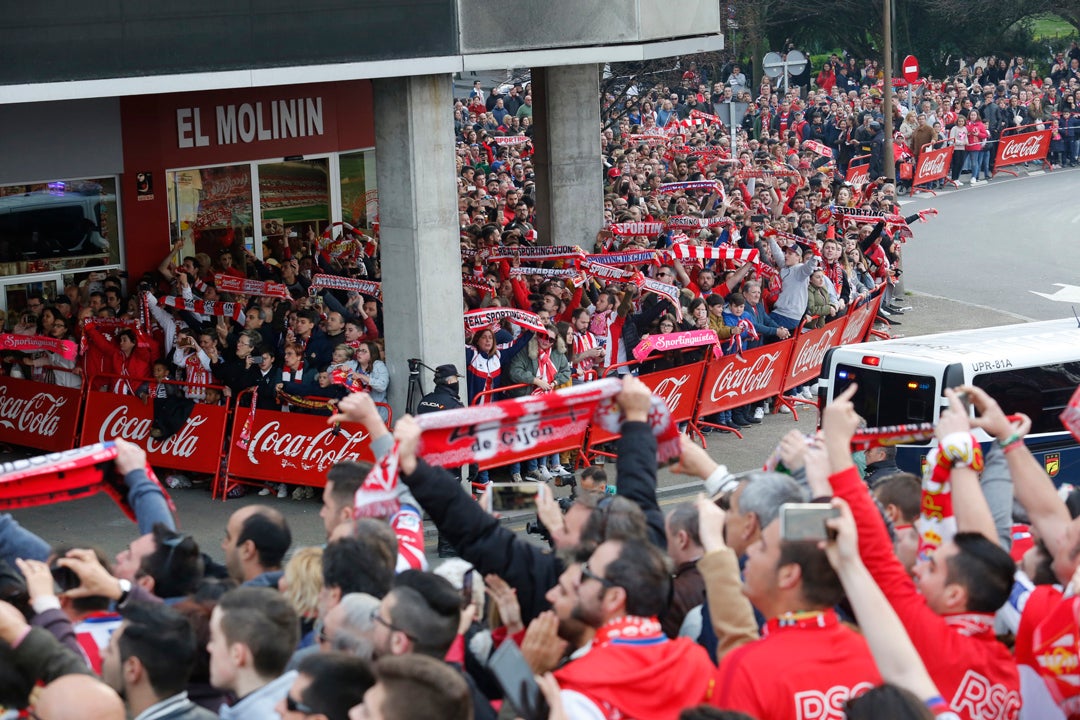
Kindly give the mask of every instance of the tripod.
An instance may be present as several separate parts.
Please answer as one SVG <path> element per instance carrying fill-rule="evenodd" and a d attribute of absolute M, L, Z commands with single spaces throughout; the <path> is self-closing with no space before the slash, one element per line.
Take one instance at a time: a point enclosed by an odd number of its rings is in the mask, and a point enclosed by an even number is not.
<path fill-rule="evenodd" d="M 406 405 L 406 412 L 411 415 L 415 415 L 419 403 L 426 393 L 423 388 L 421 377 L 421 368 L 425 368 L 434 372 L 434 370 L 423 363 L 421 359 L 415 358 L 408 359 L 409 367 L 409 380 Z"/>

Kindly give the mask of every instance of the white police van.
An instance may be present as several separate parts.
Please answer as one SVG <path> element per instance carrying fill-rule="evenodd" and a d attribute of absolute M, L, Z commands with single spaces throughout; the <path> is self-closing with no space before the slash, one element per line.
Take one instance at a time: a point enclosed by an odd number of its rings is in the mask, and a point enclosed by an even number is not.
<path fill-rule="evenodd" d="M 836 347 L 827 351 L 823 361 L 818 397 L 826 403 L 854 382 L 859 385 L 852 402 L 870 428 L 924 422 L 936 423 L 942 408 L 948 406 L 943 389 L 968 384 L 981 388 L 994 397 L 1007 414 L 1022 412 L 1031 417 L 1033 426 L 1025 442 L 1056 483 L 1080 484 L 1080 445 L 1062 425 L 1059 417 L 1080 382 L 1080 323 L 1073 318 L 961 331 Z M 897 463 L 902 469 L 919 474 L 929 445 L 898 447 Z"/>

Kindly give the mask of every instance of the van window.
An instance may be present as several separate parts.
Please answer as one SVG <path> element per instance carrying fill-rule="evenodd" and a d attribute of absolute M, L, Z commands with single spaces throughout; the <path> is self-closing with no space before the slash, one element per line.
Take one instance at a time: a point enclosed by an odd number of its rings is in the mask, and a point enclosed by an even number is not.
<path fill-rule="evenodd" d="M 858 383 L 858 389 L 852 399 L 856 412 L 866 420 L 868 427 L 882 427 L 913 423 L 934 422 L 934 415 L 936 391 L 934 378 L 929 376 L 881 371 L 867 367 L 837 364 L 833 393 L 834 397 L 842 392 L 853 382 Z"/>
<path fill-rule="evenodd" d="M 1036 367 L 1011 369 L 974 376 L 973 384 L 984 390 L 996 400 L 1006 414 L 1025 413 L 1032 419 L 1032 433 L 1064 432 L 1059 416 L 1065 408 L 1080 382 L 1080 362 L 1067 362 Z"/>

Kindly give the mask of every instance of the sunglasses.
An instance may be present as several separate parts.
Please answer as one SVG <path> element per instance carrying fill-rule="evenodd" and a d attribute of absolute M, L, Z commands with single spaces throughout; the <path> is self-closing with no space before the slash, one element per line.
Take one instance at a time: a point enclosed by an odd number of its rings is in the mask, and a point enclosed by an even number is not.
<path fill-rule="evenodd" d="M 285 696 L 287 712 L 296 712 L 308 715 L 319 714 L 315 709 L 301 702 L 296 700 L 290 695 Z"/>

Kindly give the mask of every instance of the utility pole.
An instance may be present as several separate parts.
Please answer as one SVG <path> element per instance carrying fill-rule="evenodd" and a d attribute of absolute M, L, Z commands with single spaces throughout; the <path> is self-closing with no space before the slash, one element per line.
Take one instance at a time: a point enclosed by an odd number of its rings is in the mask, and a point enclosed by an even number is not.
<path fill-rule="evenodd" d="M 883 23 L 884 44 L 883 53 L 884 70 L 883 109 L 884 142 L 883 153 L 883 174 L 895 182 L 895 167 L 893 139 L 892 80 L 893 76 L 892 69 L 892 0 L 884 0 Z"/>

